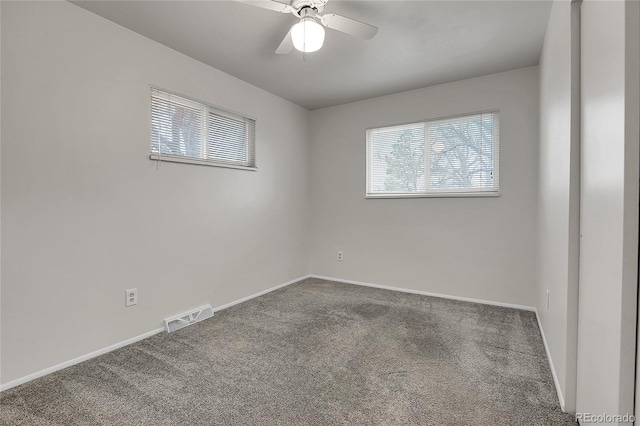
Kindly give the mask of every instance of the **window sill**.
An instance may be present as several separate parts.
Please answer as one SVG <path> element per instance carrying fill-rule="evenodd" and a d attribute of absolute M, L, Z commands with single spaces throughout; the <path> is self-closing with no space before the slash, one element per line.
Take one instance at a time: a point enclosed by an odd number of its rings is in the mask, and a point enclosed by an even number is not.
<path fill-rule="evenodd" d="M 499 197 L 500 195 L 499 191 L 487 191 L 485 192 L 454 192 L 432 193 L 392 193 L 374 194 L 368 193 L 365 195 L 365 199 L 387 199 L 410 198 L 465 198 L 488 197 Z"/>
<path fill-rule="evenodd" d="M 252 171 L 256 171 L 259 169 L 256 167 L 252 167 L 219 162 L 215 162 L 203 160 L 192 158 L 181 157 L 166 155 L 150 154 L 148 159 L 163 162 L 170 162 L 190 164 L 208 166 L 237 169 Z"/>

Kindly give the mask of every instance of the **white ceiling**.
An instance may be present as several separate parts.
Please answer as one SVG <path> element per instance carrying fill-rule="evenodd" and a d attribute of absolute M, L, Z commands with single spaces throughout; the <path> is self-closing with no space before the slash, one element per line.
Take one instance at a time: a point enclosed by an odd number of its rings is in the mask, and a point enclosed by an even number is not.
<path fill-rule="evenodd" d="M 275 55 L 275 50 L 296 19 L 292 14 L 283 14 L 233 1 L 90 1 L 80 0 L 73 3 L 167 46 L 311 110 L 406 90 L 534 65 L 538 63 L 551 5 L 548 1 L 329 1 L 324 11 L 341 14 L 379 27 L 379 32 L 372 40 L 366 41 L 332 30 L 327 30 L 324 47 L 318 52 L 307 54 L 306 61 L 295 49 L 290 55 Z"/>

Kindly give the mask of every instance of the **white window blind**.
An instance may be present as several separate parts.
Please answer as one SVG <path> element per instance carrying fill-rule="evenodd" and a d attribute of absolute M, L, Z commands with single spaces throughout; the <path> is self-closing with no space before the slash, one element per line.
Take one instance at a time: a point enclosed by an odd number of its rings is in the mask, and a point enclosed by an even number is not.
<path fill-rule="evenodd" d="M 498 159 L 499 155 L 499 117 L 498 112 L 493 111 L 390 127 L 371 129 L 367 130 L 367 183 L 366 196 L 371 197 L 457 196 L 466 195 L 499 195 Z"/>
<path fill-rule="evenodd" d="M 240 168 L 255 169 L 255 120 L 250 118 L 160 90 L 152 87 L 151 92 L 151 159 L 162 161 L 172 161 Z"/>

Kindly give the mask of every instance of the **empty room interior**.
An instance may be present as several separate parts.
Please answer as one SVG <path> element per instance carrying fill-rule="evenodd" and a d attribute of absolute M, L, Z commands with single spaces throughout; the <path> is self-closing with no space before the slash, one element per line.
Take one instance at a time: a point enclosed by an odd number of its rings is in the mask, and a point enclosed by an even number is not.
<path fill-rule="evenodd" d="M 640 371 L 637 354 L 640 133 L 640 2 L 628 0 L 540 1 L 397 1 L 288 0 L 0 1 L 0 425 L 517 425 L 634 424 L 640 408 Z"/>

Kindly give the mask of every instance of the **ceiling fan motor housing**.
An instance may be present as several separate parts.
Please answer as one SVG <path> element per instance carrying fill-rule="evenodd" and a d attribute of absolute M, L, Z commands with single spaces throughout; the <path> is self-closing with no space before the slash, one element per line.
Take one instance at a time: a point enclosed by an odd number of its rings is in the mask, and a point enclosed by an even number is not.
<path fill-rule="evenodd" d="M 309 7 L 305 7 L 299 11 L 297 15 L 299 18 L 304 19 L 315 19 L 319 12 L 313 8 Z"/>
<path fill-rule="evenodd" d="M 316 14 L 322 12 L 327 1 L 328 0 L 291 0 L 291 6 L 297 11 L 296 15 L 301 18 L 305 16 L 309 16 L 309 12 L 313 10 Z"/>

